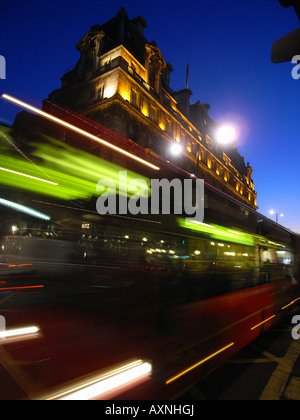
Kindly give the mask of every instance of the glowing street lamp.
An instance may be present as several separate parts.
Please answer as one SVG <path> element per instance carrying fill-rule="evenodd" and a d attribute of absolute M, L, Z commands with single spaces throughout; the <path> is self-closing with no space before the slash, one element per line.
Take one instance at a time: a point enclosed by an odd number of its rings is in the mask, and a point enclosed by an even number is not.
<path fill-rule="evenodd" d="M 225 145 L 233 143 L 233 142 L 236 138 L 236 132 L 234 128 L 230 125 L 224 125 L 220 126 L 218 130 L 217 129 L 216 138 L 218 143 L 221 144 Z"/>
<path fill-rule="evenodd" d="M 182 150 L 182 146 L 178 143 L 177 142 L 172 144 L 170 150 L 173 155 L 177 156 L 181 154 L 183 149 Z"/>
<path fill-rule="evenodd" d="M 274 210 L 271 210 L 268 212 L 272 215 L 276 214 L 276 223 L 278 223 L 279 216 L 282 217 L 284 217 L 284 215 L 285 214 L 281 213 L 280 214 L 275 212 Z"/>

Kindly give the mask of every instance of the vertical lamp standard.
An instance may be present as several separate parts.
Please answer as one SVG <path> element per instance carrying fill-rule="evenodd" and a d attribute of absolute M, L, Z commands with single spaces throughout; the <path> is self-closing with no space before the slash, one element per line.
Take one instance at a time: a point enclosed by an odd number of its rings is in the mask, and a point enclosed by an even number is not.
<path fill-rule="evenodd" d="M 272 215 L 274 215 L 275 213 L 276 217 L 276 223 L 278 223 L 279 217 L 280 215 L 280 217 L 284 217 L 284 215 L 285 214 L 281 213 L 280 214 L 275 212 L 274 210 L 270 210 L 269 213 Z"/>

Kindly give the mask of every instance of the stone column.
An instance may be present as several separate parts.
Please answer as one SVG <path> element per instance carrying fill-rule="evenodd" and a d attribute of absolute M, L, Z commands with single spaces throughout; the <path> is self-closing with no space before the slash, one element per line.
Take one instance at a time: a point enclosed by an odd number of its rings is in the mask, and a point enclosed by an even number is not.
<path fill-rule="evenodd" d="M 154 88 L 156 93 L 159 93 L 160 80 L 162 68 L 162 62 L 160 61 L 158 61 L 155 66 L 155 84 Z"/>
<path fill-rule="evenodd" d="M 149 85 L 149 72 L 150 62 L 150 58 L 152 50 L 151 50 L 150 46 L 146 45 L 145 46 L 146 53 L 145 58 L 145 63 L 146 75 L 147 79 L 146 81 Z"/>
<path fill-rule="evenodd" d="M 104 35 L 103 31 L 99 33 L 97 33 L 92 39 L 94 43 L 93 60 L 93 71 L 97 70 L 99 68 L 99 64 L 101 53 L 100 49 L 101 45 L 101 41 Z"/>

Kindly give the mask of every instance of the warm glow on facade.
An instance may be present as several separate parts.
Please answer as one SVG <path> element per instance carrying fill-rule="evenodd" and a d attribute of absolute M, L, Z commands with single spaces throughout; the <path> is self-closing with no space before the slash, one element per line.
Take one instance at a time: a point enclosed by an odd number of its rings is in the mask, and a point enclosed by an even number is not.
<path fill-rule="evenodd" d="M 125 100 L 129 102 L 130 100 L 130 90 L 123 87 L 122 90 L 120 87 L 119 89 L 119 93 L 121 97 Z"/>
<path fill-rule="evenodd" d="M 104 88 L 104 92 L 103 97 L 106 98 L 110 98 L 116 94 L 117 92 L 117 80 L 113 78 L 109 78 L 111 79 L 106 80 Z"/>
<path fill-rule="evenodd" d="M 76 46 L 81 55 L 77 68 L 62 77 L 62 89 L 55 89 L 48 99 L 84 114 L 87 109 L 89 118 L 125 137 L 129 138 L 143 148 L 148 149 L 167 160 L 169 159 L 169 143 L 180 143 L 183 159 L 177 159 L 176 163 L 189 173 L 205 178 L 207 183 L 228 193 L 248 205 L 255 207 L 256 195 L 251 177 L 253 171 L 251 167 L 246 165 L 238 151 L 228 146 L 225 154 L 217 143 L 215 133 L 217 124 L 208 113 L 210 106 L 199 101 L 190 105 L 192 92 L 189 88 L 173 91 L 170 85 L 170 76 L 173 69 L 172 65 L 166 62 L 155 42 L 148 43 L 143 33 L 146 22 L 141 16 L 131 20 L 123 7 L 115 18 L 113 25 L 111 20 L 109 25 L 86 33 Z M 223 133 L 222 140 L 226 139 L 231 130 L 227 126 L 227 132 Z M 79 87 L 77 80 L 85 74 L 86 77 Z M 91 73 L 91 62 L 87 57 L 93 57 L 93 67 Z M 88 100 L 86 92 L 95 92 Z"/>
<path fill-rule="evenodd" d="M 147 117 L 149 117 L 149 108 L 144 104 L 141 110 L 141 111 L 143 114 L 144 115 Z"/>

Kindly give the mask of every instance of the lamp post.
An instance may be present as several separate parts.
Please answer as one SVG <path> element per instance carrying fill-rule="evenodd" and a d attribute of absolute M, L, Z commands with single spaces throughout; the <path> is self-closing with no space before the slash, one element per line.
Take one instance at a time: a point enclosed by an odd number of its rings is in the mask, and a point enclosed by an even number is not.
<path fill-rule="evenodd" d="M 271 210 L 268 212 L 272 215 L 274 215 L 275 213 L 276 217 L 275 215 L 276 219 L 276 223 L 278 223 L 279 217 L 280 215 L 280 217 L 284 217 L 284 214 L 282 213 L 278 213 L 273 210 Z"/>

